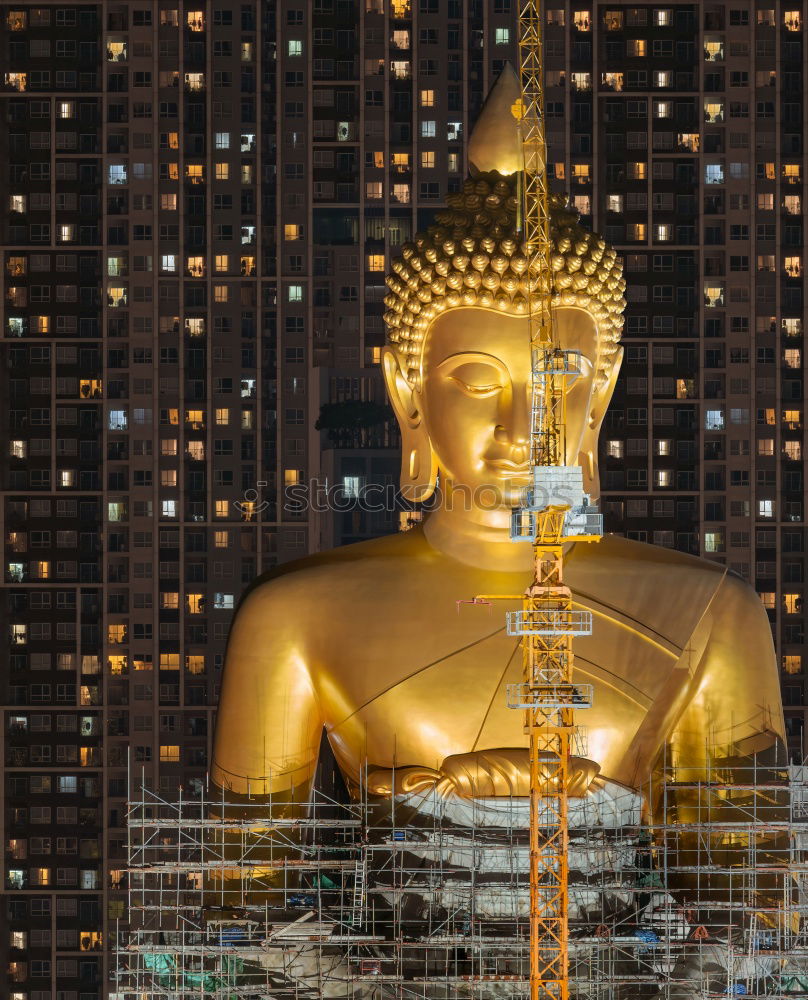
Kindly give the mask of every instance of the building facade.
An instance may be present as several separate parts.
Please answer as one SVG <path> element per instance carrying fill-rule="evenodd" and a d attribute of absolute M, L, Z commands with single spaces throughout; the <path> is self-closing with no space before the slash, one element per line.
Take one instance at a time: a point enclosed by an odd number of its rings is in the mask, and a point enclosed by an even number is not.
<path fill-rule="evenodd" d="M 2 911 L 3 995 L 16 1000 L 94 1000 L 114 989 L 109 948 L 126 917 L 122 864 L 128 775 L 143 775 L 167 797 L 195 796 L 203 783 L 231 611 L 245 586 L 265 569 L 322 547 L 397 529 L 396 517 L 337 514 L 285 496 L 285 488 L 314 480 L 355 490 L 369 479 L 392 483 L 397 473 L 397 439 L 385 416 L 377 365 L 382 342 L 383 275 L 390 256 L 465 177 L 465 138 L 491 82 L 514 49 L 513 5 L 507 0 L 305 0 L 274 2 L 5 3 L 0 8 L 0 186 L 2 230 L 2 417 L 0 439 L 4 564 L 0 613 L 8 656 L 3 678 L 4 757 Z M 323 429 L 314 428 L 325 403 Z"/>

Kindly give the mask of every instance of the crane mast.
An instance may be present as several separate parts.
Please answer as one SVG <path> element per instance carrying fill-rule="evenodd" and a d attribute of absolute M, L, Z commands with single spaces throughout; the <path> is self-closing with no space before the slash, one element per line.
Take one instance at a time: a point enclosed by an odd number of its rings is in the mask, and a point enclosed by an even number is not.
<path fill-rule="evenodd" d="M 569 844 L 568 804 L 571 754 L 577 733 L 573 712 L 591 704 L 591 685 L 573 685 L 573 638 L 592 633 L 591 612 L 576 608 L 569 588 L 564 584 L 564 548 L 570 542 L 596 542 L 602 534 L 602 520 L 584 492 L 581 467 L 567 464 L 565 433 L 567 391 L 580 371 L 577 352 L 563 350 L 554 336 L 552 309 L 552 251 L 544 117 L 541 0 L 520 0 L 518 43 L 521 98 L 512 110 L 519 123 L 524 162 L 521 189 L 522 232 L 533 286 L 528 314 L 532 371 L 531 416 L 531 483 L 519 507 L 512 512 L 511 539 L 533 545 L 533 579 L 523 598 L 521 610 L 507 613 L 507 633 L 521 638 L 523 658 L 523 683 L 508 686 L 508 706 L 524 711 L 529 744 L 530 787 L 529 874 L 530 902 L 530 1000 L 569 1000 L 568 924 Z"/>

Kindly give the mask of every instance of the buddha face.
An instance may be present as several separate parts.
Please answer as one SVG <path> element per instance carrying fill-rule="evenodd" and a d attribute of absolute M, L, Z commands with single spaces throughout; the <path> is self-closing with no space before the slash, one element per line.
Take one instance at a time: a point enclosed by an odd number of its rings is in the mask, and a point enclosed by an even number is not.
<path fill-rule="evenodd" d="M 528 318 L 504 315 L 480 308 L 460 308 L 440 315 L 431 323 L 425 341 L 420 392 L 409 388 L 390 349 L 385 355 L 385 373 L 393 404 L 402 428 L 404 448 L 402 482 L 411 499 L 424 499 L 433 491 L 437 469 L 446 487 L 495 506 L 512 507 L 529 481 L 530 439 L 531 365 Z M 597 388 L 598 337 L 593 319 L 581 309 L 563 309 L 556 312 L 555 321 L 560 347 L 579 352 L 581 374 L 570 388 L 567 400 L 566 445 L 568 464 L 582 463 L 589 490 L 598 493 L 594 465 L 597 434 L 613 388 L 613 380 Z"/>

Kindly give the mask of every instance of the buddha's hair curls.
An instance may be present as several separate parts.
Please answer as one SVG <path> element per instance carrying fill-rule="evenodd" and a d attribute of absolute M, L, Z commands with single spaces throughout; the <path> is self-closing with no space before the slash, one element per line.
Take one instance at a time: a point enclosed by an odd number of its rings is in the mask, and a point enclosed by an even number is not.
<path fill-rule="evenodd" d="M 527 249 L 517 230 L 516 179 L 493 172 L 465 181 L 462 192 L 448 196 L 448 208 L 435 214 L 437 224 L 416 235 L 414 242 L 405 244 L 385 281 L 390 291 L 384 300 L 387 310 L 384 317 L 388 342 L 398 354 L 401 369 L 411 384 L 418 385 L 426 331 L 431 321 L 443 312 L 462 307 L 494 308 L 508 315 L 528 315 L 530 305 L 537 309 L 548 278 L 529 268 Z M 612 368 L 623 325 L 625 281 L 622 276 L 622 262 L 601 237 L 582 228 L 578 214 L 555 195 L 551 200 L 550 221 L 552 245 L 552 307 L 582 308 L 595 320 L 599 343 L 597 380 L 603 385 Z"/>

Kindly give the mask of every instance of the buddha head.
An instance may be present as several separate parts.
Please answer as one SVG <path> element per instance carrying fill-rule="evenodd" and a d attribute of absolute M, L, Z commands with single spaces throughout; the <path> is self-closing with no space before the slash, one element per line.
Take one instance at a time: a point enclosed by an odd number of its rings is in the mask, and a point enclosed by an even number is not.
<path fill-rule="evenodd" d="M 440 473 L 442 485 L 471 491 L 493 489 L 505 507 L 515 505 L 528 481 L 530 453 L 531 364 L 529 311 L 538 308 L 549 283 L 555 338 L 560 347 L 580 353 L 580 373 L 567 395 L 566 463 L 582 465 L 585 487 L 592 497 L 598 497 L 597 439 L 614 387 L 622 356 L 619 344 L 625 302 L 622 269 L 614 250 L 579 224 L 577 214 L 556 198 L 551 202 L 552 274 L 533 273 L 518 225 L 517 178 L 490 171 L 467 181 L 461 193 L 449 197 L 447 210 L 438 213 L 435 224 L 404 247 L 387 280 L 387 341 L 382 360 L 387 388 L 402 434 L 402 489 L 407 499 L 424 502 L 433 494 Z"/>

